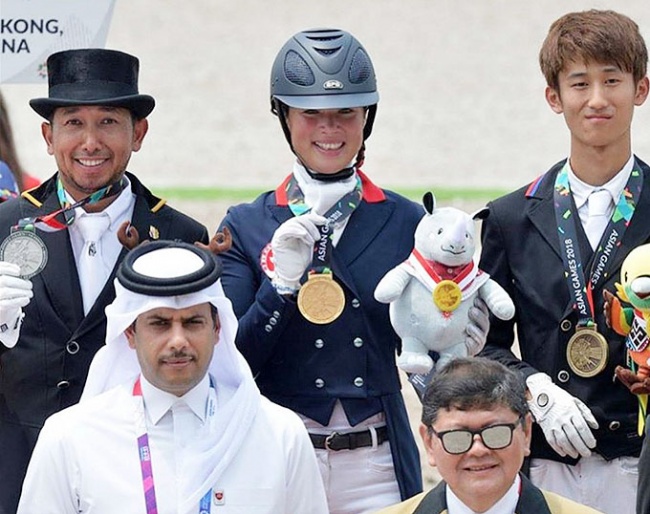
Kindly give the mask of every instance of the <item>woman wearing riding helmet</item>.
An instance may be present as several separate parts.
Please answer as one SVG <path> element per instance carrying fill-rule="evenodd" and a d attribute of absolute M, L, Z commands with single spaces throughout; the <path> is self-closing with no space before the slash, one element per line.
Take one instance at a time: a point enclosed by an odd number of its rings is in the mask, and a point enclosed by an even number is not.
<path fill-rule="evenodd" d="M 219 229 L 230 228 L 234 246 L 222 256 L 223 268 L 222 283 L 239 319 L 237 345 L 251 366 L 260 390 L 266 397 L 300 414 L 308 429 L 318 457 L 331 513 L 369 513 L 421 491 L 421 469 L 416 445 L 410 429 L 394 356 L 401 343 L 389 323 L 388 306 L 377 302 L 372 293 L 385 272 L 406 259 L 413 247 L 413 232 L 424 211 L 419 205 L 373 184 L 361 170 L 366 141 L 373 127 L 378 99 L 374 69 L 367 52 L 354 36 L 339 29 L 301 31 L 287 42 L 276 57 L 271 75 L 271 103 L 295 157 L 292 173 L 274 191 L 263 194 L 252 203 L 231 207 Z"/>

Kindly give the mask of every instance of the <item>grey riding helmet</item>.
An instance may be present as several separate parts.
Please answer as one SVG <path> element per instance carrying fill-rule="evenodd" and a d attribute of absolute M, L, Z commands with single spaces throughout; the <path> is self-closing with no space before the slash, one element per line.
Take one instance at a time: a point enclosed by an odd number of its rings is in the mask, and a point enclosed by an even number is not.
<path fill-rule="evenodd" d="M 300 109 L 334 109 L 360 107 L 368 107 L 367 121 L 364 130 L 364 140 L 370 136 L 379 98 L 377 90 L 375 72 L 370 58 L 361 43 L 348 32 L 337 29 L 312 29 L 297 33 L 283 46 L 273 63 L 270 88 L 272 112 L 279 116 L 284 131 L 291 146 L 291 141 L 281 104 Z"/>

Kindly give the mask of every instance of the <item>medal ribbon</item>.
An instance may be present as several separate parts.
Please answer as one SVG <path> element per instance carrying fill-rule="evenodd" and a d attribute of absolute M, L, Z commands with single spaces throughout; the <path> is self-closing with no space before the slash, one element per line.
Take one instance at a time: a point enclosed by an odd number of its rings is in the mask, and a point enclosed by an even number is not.
<path fill-rule="evenodd" d="M 412 253 L 406 261 L 416 269 L 420 269 L 426 273 L 426 277 L 419 273 L 418 276 L 424 279 L 427 277 L 431 279 L 426 285 L 432 290 L 436 287 L 434 286 L 443 280 L 417 249 L 413 249 Z M 475 265 L 473 260 L 461 269 L 454 277 L 449 279 L 456 283 L 462 291 L 470 285 L 479 272 Z"/>
<path fill-rule="evenodd" d="M 120 180 L 96 191 L 88 196 L 77 202 L 71 204 L 68 200 L 60 178 L 57 178 L 57 194 L 61 208 L 48 214 L 36 217 L 30 217 L 19 219 L 18 224 L 11 228 L 12 232 L 19 230 L 28 230 L 33 231 L 37 228 L 45 232 L 54 232 L 65 229 L 74 223 L 75 217 L 74 211 L 76 208 L 94 204 L 106 198 L 112 197 L 117 195 L 124 190 L 128 182 L 123 176 Z M 58 220 L 56 216 L 63 215 L 64 222 Z"/>
<path fill-rule="evenodd" d="M 557 175 L 554 188 L 555 215 L 558 228 L 558 235 L 567 283 L 579 319 L 578 327 L 591 327 L 595 325 L 594 317 L 593 290 L 601 280 L 608 275 L 604 271 L 607 264 L 616 252 L 633 215 L 640 196 L 643 184 L 643 174 L 635 163 L 627 183 L 617 200 L 617 204 L 594 254 L 588 283 L 585 277 L 578 241 L 576 224 L 568 177 L 568 159 L 563 168 Z"/>
<path fill-rule="evenodd" d="M 360 203 L 362 198 L 362 190 L 361 181 L 358 176 L 354 189 L 346 194 L 337 201 L 324 215 L 327 220 L 325 224 L 319 226 L 320 238 L 318 242 L 314 245 L 314 253 L 312 265 L 308 273 L 331 273 L 330 264 L 331 259 L 333 227 L 335 223 L 343 221 L 350 216 Z M 289 207 L 294 215 L 298 216 L 310 211 L 310 209 L 304 202 L 304 195 L 296 179 L 293 175 L 287 185 L 287 195 Z"/>
<path fill-rule="evenodd" d="M 132 396 L 139 399 L 137 403 L 136 428 L 135 426 L 143 485 L 147 514 L 158 514 L 153 474 L 151 460 L 152 460 L 145 420 L 145 412 L 140 379 L 139 376 L 133 387 Z M 211 506 L 212 488 L 200 499 L 199 510 L 199 514 L 209 514 L 211 510 Z M 214 412 L 213 399 L 210 398 L 211 405 L 208 406 L 208 413 Z M 215 388 L 212 378 L 210 376 L 210 388 Z"/>

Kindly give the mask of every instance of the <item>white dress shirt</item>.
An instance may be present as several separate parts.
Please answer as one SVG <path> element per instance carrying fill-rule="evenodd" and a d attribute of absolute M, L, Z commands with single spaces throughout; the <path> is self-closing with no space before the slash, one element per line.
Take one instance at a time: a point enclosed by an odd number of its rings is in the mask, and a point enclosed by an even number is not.
<path fill-rule="evenodd" d="M 100 239 L 102 250 L 101 256 L 104 266 L 104 276 L 109 277 L 123 248 L 117 237 L 117 231 L 123 222 L 132 219 L 135 203 L 135 196 L 132 191 L 130 183 L 125 175 L 127 185 L 110 205 L 100 213 L 88 213 L 82 207 L 75 209 L 75 217 L 88 216 L 109 216 L 110 224 Z M 78 270 L 80 265 L 80 258 L 85 242 L 79 226 L 74 223 L 68 228 L 73 251 Z M 80 284 L 82 288 L 87 277 L 79 276 Z M 72 203 L 76 202 L 66 191 L 67 200 Z"/>
<path fill-rule="evenodd" d="M 141 468 L 135 429 L 139 400 L 132 393 L 133 381 L 51 415 L 40 434 L 24 483 L 18 514 L 113 514 L 117 512 L 132 514 L 146 514 Z M 212 514 L 327 514 L 326 501 L 312 446 L 302 422 L 295 413 L 262 398 L 251 427 L 232 427 L 246 432 L 246 438 L 213 488 Z M 152 387 L 143 380 L 142 385 L 158 514 L 198 514 L 198 505 L 187 511 L 178 508 L 179 484 L 174 470 L 179 467 L 179 458 L 193 463 L 191 451 L 183 450 L 174 443 L 174 425 L 170 410 L 179 400 Z M 201 414 L 205 415 L 207 382 L 203 381 L 183 398 L 191 413 L 189 423 L 201 427 Z M 216 417 L 221 412 L 217 400 Z"/>
<path fill-rule="evenodd" d="M 481 514 L 515 514 L 516 505 L 519 500 L 519 493 L 521 478 L 517 475 L 514 482 L 503 497 L 498 501 L 489 509 Z M 448 514 L 478 514 L 465 505 L 453 492 L 448 485 L 446 488 L 446 497 Z"/>
<path fill-rule="evenodd" d="M 152 457 L 152 463 L 159 514 L 165 512 L 164 506 L 178 506 L 178 488 L 174 487 L 178 480 L 183 458 L 187 458 L 188 454 L 184 450 L 185 444 L 193 435 L 200 433 L 200 429 L 204 425 L 210 386 L 207 374 L 200 383 L 182 397 L 178 397 L 154 387 L 142 375 L 141 380 L 142 395 L 145 407 L 147 429 Z"/>
<path fill-rule="evenodd" d="M 568 178 L 571 191 L 582 225 L 586 226 L 587 220 L 589 216 L 589 212 L 587 203 L 589 195 L 595 190 L 606 189 L 610 194 L 612 198 L 612 202 L 609 209 L 608 218 L 613 213 L 616 203 L 628 180 L 632 171 L 634 163 L 634 156 L 632 155 L 622 169 L 609 181 L 601 186 L 594 186 L 586 183 L 577 177 L 571 168 L 569 163 L 568 170 Z"/>

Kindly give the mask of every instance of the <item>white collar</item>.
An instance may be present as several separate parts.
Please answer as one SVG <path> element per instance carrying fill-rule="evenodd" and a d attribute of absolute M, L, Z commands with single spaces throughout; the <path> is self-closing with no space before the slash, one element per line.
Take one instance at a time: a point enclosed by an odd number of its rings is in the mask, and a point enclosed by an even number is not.
<path fill-rule="evenodd" d="M 520 476 L 517 474 L 513 483 L 504 496 L 500 499 L 490 508 L 482 514 L 515 514 L 516 506 L 519 500 L 519 492 L 521 480 Z M 478 514 L 465 505 L 454 493 L 447 484 L 446 491 L 446 501 L 449 514 Z"/>
<path fill-rule="evenodd" d="M 83 216 L 96 214 L 101 215 L 108 215 L 110 222 L 110 228 L 114 231 L 118 229 L 115 225 L 122 222 L 125 214 L 131 207 L 134 201 L 134 196 L 132 192 L 131 184 L 127 176 L 124 174 L 125 185 L 124 189 L 119 194 L 115 200 L 99 213 L 88 213 L 81 207 L 75 208 L 75 216 Z M 66 198 L 72 204 L 76 202 L 66 190 L 65 192 Z"/>
<path fill-rule="evenodd" d="M 593 186 L 584 182 L 576 176 L 570 165 L 570 161 L 567 161 L 568 177 L 570 188 L 576 207 L 579 210 L 582 206 L 586 204 L 588 198 L 591 193 L 596 190 L 604 189 L 608 190 L 615 205 L 628 180 L 633 168 L 634 162 L 634 155 L 631 155 L 629 159 L 621 170 L 615 176 L 602 186 Z"/>
<path fill-rule="evenodd" d="M 185 402 L 195 415 L 203 422 L 205 421 L 207 400 L 209 395 L 210 381 L 207 373 L 198 384 L 184 395 L 180 397 L 159 389 L 154 386 L 141 374 L 141 384 L 143 399 L 145 405 L 145 409 L 152 424 L 158 424 L 161 419 L 174 404 L 181 401 Z"/>

